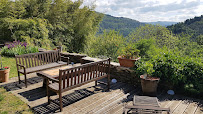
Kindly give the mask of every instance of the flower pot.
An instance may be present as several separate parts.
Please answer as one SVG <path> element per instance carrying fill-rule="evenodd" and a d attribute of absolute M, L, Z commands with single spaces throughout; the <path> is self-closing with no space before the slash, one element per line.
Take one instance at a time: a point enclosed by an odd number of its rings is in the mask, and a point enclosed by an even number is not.
<path fill-rule="evenodd" d="M 120 56 L 118 56 L 118 61 L 119 59 L 120 66 L 127 67 L 134 67 L 135 61 L 139 60 L 141 58 L 131 59 L 124 58 Z"/>
<path fill-rule="evenodd" d="M 141 80 L 142 91 L 144 95 L 155 96 L 156 96 L 158 83 L 160 79 L 160 78 L 155 77 L 147 78 L 145 80 L 144 75 L 142 75 L 140 76 Z"/>
<path fill-rule="evenodd" d="M 7 69 L 1 70 L 0 71 L 0 82 L 8 82 L 9 80 L 9 74 L 10 68 Z"/>

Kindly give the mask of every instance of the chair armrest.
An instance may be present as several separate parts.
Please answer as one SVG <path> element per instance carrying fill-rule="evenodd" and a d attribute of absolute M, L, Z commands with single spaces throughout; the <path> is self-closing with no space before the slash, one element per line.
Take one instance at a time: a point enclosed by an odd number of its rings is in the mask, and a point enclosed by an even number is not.
<path fill-rule="evenodd" d="M 26 68 L 26 66 L 19 64 L 16 65 L 24 68 Z"/>
<path fill-rule="evenodd" d="M 53 77 L 45 76 L 45 78 L 51 81 L 59 83 L 59 80 L 57 79 L 51 78 Z"/>

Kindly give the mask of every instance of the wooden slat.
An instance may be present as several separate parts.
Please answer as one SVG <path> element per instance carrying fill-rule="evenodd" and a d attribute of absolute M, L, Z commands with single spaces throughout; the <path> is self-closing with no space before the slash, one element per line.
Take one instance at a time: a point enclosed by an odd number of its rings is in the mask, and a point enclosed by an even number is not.
<path fill-rule="evenodd" d="M 22 59 L 18 58 L 18 64 L 21 64 L 21 60 Z M 19 68 L 20 69 L 21 69 L 20 65 Z"/>
<path fill-rule="evenodd" d="M 90 76 L 89 76 L 91 81 L 92 78 L 92 74 L 93 70 L 92 71 L 93 67 L 91 65 L 90 68 Z"/>
<path fill-rule="evenodd" d="M 85 66 L 84 71 L 84 83 L 86 81 L 87 69 Z"/>
<path fill-rule="evenodd" d="M 47 64 L 50 63 L 50 53 L 46 53 L 47 57 Z"/>
<path fill-rule="evenodd" d="M 95 75 L 96 71 L 95 73 L 96 69 L 96 65 L 94 65 L 93 68 L 93 78 L 95 78 Z"/>
<path fill-rule="evenodd" d="M 77 79 L 77 69 L 75 69 L 74 76 L 74 85 L 76 85 Z"/>
<path fill-rule="evenodd" d="M 25 57 L 25 59 L 26 67 L 29 68 L 28 63 L 27 61 L 28 57 Z"/>
<path fill-rule="evenodd" d="M 36 55 L 33 56 L 34 64 L 36 66 L 37 66 L 36 59 Z"/>
<path fill-rule="evenodd" d="M 69 87 L 70 77 L 70 71 L 67 71 L 67 75 L 66 73 L 67 77 L 67 87 Z"/>
<path fill-rule="evenodd" d="M 37 54 L 36 57 L 35 55 L 36 59 L 37 66 L 40 66 L 39 62 L 39 58 Z"/>
<path fill-rule="evenodd" d="M 62 76 L 63 84 L 63 90 L 65 88 L 66 76 L 66 71 L 64 71 L 62 72 L 63 78 Z"/>
<path fill-rule="evenodd" d="M 24 58 L 20 58 L 22 59 L 22 64 L 25 65 L 24 62 Z"/>
<path fill-rule="evenodd" d="M 81 84 L 83 82 L 84 78 L 84 68 L 81 68 L 82 72 L 81 70 Z"/>
<path fill-rule="evenodd" d="M 32 67 L 34 67 L 33 55 L 31 55 L 31 57 Z"/>
<path fill-rule="evenodd" d="M 195 114 L 203 114 L 203 107 L 202 106 L 198 106 L 195 112 Z"/>
<path fill-rule="evenodd" d="M 99 65 L 100 69 L 100 75 L 98 76 L 102 76 L 102 63 Z"/>
<path fill-rule="evenodd" d="M 71 70 L 71 87 L 73 84 L 73 77 L 74 73 L 73 75 L 73 70 Z"/>
<path fill-rule="evenodd" d="M 31 65 L 31 61 L 30 60 L 31 56 L 28 56 L 28 61 L 29 67 L 33 67 Z"/>
<path fill-rule="evenodd" d="M 41 55 L 41 65 L 44 65 L 44 55 L 43 54 L 39 54 Z"/>
<path fill-rule="evenodd" d="M 44 55 L 44 64 L 47 64 L 47 54 L 46 53 L 42 54 Z"/>
<path fill-rule="evenodd" d="M 80 82 L 80 78 L 82 74 L 81 73 L 81 68 L 78 68 L 78 83 L 77 81 L 78 85 Z"/>
<path fill-rule="evenodd" d="M 58 53 L 54 52 L 54 57 L 56 62 L 57 61 L 57 57 L 56 54 Z"/>
<path fill-rule="evenodd" d="M 99 67 L 97 63 L 96 66 L 96 77 L 94 78 L 97 78 L 99 73 Z"/>
<path fill-rule="evenodd" d="M 197 109 L 198 106 L 197 103 L 193 102 L 192 101 L 184 112 L 183 114 L 194 114 Z M 202 111 L 202 113 L 203 113 L 203 112 Z"/>
<path fill-rule="evenodd" d="M 54 51 L 53 53 L 52 51 L 51 56 L 52 61 L 50 62 L 54 62 Z"/>
<path fill-rule="evenodd" d="M 178 107 L 174 110 L 173 114 L 182 114 L 188 106 L 190 104 L 186 101 L 182 100 L 182 101 Z"/>

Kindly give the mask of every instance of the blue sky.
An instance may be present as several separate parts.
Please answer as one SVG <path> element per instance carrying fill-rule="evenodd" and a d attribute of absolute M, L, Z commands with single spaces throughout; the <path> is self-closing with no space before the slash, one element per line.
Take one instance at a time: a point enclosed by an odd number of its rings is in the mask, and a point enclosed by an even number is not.
<path fill-rule="evenodd" d="M 96 4 L 96 11 L 118 17 L 125 17 L 137 20 L 141 22 L 163 21 L 170 21 L 181 22 L 187 19 L 197 16 L 203 15 L 203 0 L 84 0 L 84 5 Z"/>

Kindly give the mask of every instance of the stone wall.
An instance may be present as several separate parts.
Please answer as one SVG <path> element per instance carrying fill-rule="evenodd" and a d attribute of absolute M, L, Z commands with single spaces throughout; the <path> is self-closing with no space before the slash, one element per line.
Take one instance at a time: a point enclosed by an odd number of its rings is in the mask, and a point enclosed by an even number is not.
<path fill-rule="evenodd" d="M 111 62 L 110 75 L 111 73 L 111 79 L 117 79 L 119 81 L 127 83 L 138 86 L 140 86 L 140 80 L 138 76 L 136 76 L 133 70 L 133 68 L 121 67 L 119 63 L 113 62 Z M 84 63 L 94 62 L 102 60 L 103 59 L 88 57 L 88 56 L 83 54 L 69 53 L 62 53 L 62 55 L 70 58 L 70 62 L 79 63 L 86 64 Z"/>

